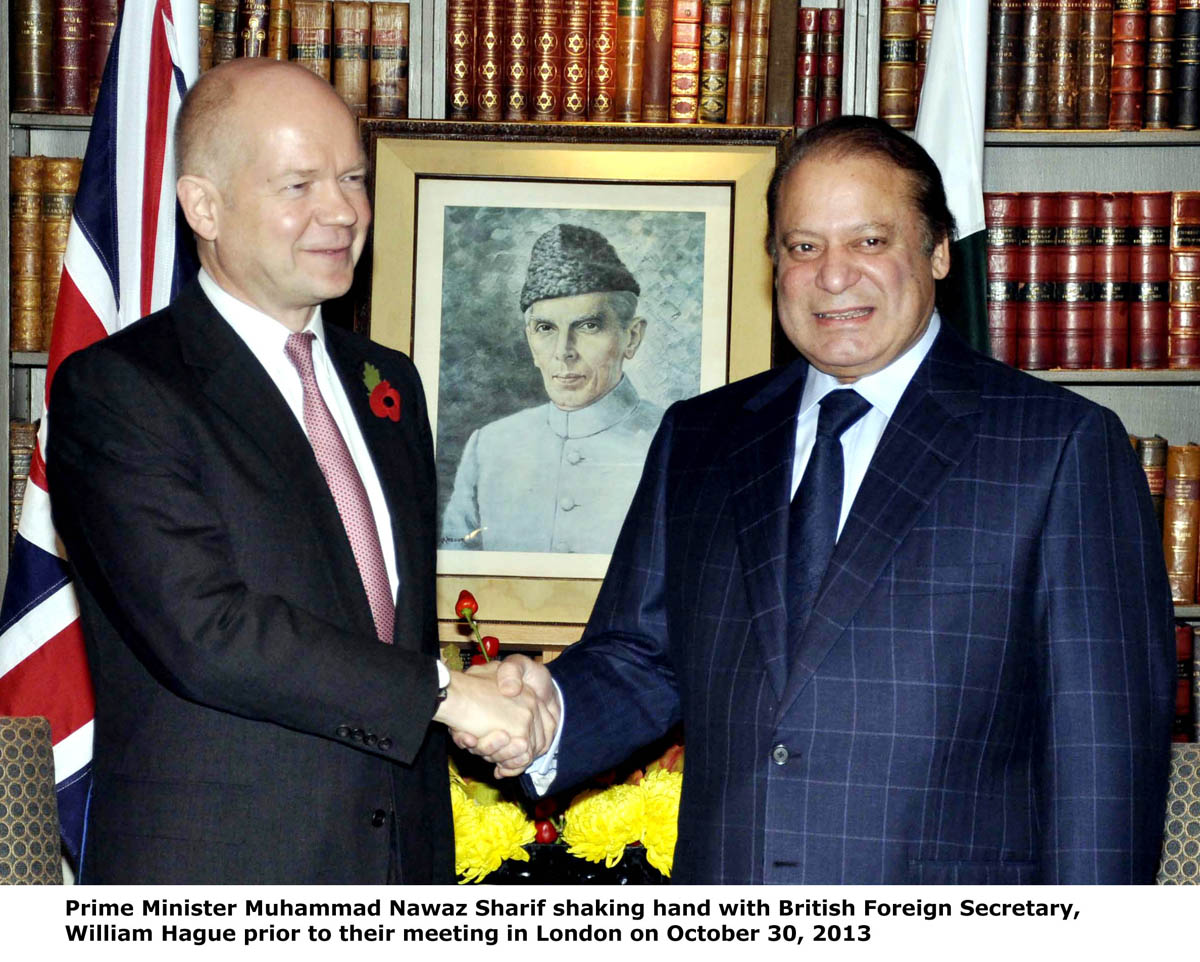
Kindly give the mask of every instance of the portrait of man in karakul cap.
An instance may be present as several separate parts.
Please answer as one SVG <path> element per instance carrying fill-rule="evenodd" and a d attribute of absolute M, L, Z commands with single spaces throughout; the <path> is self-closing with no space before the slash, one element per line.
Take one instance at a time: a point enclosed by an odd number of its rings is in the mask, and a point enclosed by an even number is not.
<path fill-rule="evenodd" d="M 649 445 L 664 411 L 641 397 L 622 367 L 641 346 L 648 322 L 637 314 L 640 286 L 605 237 L 595 230 L 561 223 L 542 234 L 534 243 L 519 302 L 532 361 L 542 376 L 548 402 L 489 423 L 471 434 L 463 451 L 442 525 L 442 548 L 499 551 L 610 553 L 638 482 Z"/>

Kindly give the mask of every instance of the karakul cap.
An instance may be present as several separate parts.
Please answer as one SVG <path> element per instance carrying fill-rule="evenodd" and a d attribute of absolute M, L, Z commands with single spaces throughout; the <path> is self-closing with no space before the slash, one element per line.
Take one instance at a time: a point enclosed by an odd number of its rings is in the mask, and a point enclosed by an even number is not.
<path fill-rule="evenodd" d="M 628 291 L 639 296 L 640 287 L 604 236 L 594 230 L 570 224 L 560 224 L 545 232 L 534 243 L 526 279 L 520 295 L 520 305 L 522 312 L 538 301 L 595 292 Z"/>

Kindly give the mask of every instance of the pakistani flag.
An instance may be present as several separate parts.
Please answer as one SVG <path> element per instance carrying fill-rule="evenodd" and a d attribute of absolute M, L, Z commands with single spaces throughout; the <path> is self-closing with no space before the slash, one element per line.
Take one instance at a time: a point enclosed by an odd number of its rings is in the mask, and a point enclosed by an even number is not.
<path fill-rule="evenodd" d="M 988 351 L 986 296 L 986 233 L 982 188 L 985 83 L 987 50 L 988 4 L 972 0 L 939 0 L 932 34 L 915 133 L 916 139 L 930 153 L 942 173 L 949 206 L 958 226 L 958 239 L 952 246 L 951 274 L 938 285 L 938 304 L 943 316 L 979 350 Z"/>

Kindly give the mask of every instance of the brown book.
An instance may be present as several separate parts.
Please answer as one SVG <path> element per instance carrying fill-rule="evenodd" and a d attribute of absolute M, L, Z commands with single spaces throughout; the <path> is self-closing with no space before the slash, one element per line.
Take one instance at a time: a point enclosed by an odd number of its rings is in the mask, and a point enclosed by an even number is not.
<path fill-rule="evenodd" d="M 726 116 L 731 10 L 730 0 L 702 0 L 701 72 L 698 117 L 700 123 L 725 123 Z"/>
<path fill-rule="evenodd" d="M 408 117 L 408 73 L 410 6 L 409 2 L 388 2 L 376 0 L 371 4 L 371 58 L 368 97 L 368 115 L 374 117 Z"/>
<path fill-rule="evenodd" d="M 11 109 L 15 112 L 52 112 L 55 105 L 54 77 L 52 70 L 52 54 L 55 11 L 54 0 L 13 0 L 12 9 L 13 24 L 11 41 L 12 61 Z"/>
<path fill-rule="evenodd" d="M 1015 124 L 1018 129 L 1044 129 L 1048 122 L 1048 99 L 1050 32 L 1055 0 L 1026 0 L 1023 20 L 1020 56 L 1020 67 Z"/>
<path fill-rule="evenodd" d="M 616 30 L 616 121 L 621 122 L 635 122 L 641 120 L 643 71 L 646 21 L 644 0 L 618 0 Z"/>
<path fill-rule="evenodd" d="M 1159 530 L 1161 533 L 1163 524 L 1164 498 L 1168 442 L 1165 438 L 1156 435 L 1152 437 L 1137 437 L 1135 446 L 1139 461 L 1145 474 Z"/>
<path fill-rule="evenodd" d="M 532 107 L 531 118 L 536 121 L 558 121 L 561 115 L 564 12 L 563 0 L 533 0 Z"/>
<path fill-rule="evenodd" d="M 1145 77 L 1145 99 L 1143 121 L 1145 129 L 1167 129 L 1170 125 L 1170 104 L 1172 84 L 1172 45 L 1176 5 L 1175 0 L 1150 0 L 1148 9 L 1147 46 L 1147 65 Z"/>
<path fill-rule="evenodd" d="M 1115 0 L 1112 22 L 1112 64 L 1110 78 L 1110 104 L 1109 127 L 1113 129 L 1134 130 L 1141 128 L 1144 108 L 1145 73 L 1147 51 L 1147 0 Z"/>
<path fill-rule="evenodd" d="M 90 9 L 89 70 L 88 112 L 93 112 L 98 98 L 99 90 L 109 51 L 116 27 L 119 9 L 118 0 L 92 0 Z"/>
<path fill-rule="evenodd" d="M 1167 364 L 1169 317 L 1169 243 L 1171 204 L 1171 193 L 1166 191 L 1134 191 L 1132 195 L 1130 242 L 1130 299 L 1129 318 L 1131 367 L 1142 369 L 1165 368 Z"/>
<path fill-rule="evenodd" d="M 916 39 L 918 19 L 918 0 L 883 0 L 880 43 L 879 117 L 899 129 L 913 129 L 916 118 Z"/>
<path fill-rule="evenodd" d="M 23 499 L 33 459 L 39 423 L 13 420 L 10 424 L 9 451 L 10 464 L 9 487 L 10 509 L 10 547 L 18 530 L 23 504 Z"/>
<path fill-rule="evenodd" d="M 506 121 L 529 121 L 531 106 L 532 50 L 532 0 L 507 0 L 506 9 L 504 115 Z"/>
<path fill-rule="evenodd" d="M 198 73 L 203 73 L 213 66 L 214 46 L 214 19 L 215 13 L 213 0 L 198 0 L 198 25 L 197 29 L 198 51 Z"/>
<path fill-rule="evenodd" d="M 447 100 L 448 120 L 471 120 L 473 115 L 475 74 L 474 65 L 476 0 L 447 0 Z"/>
<path fill-rule="evenodd" d="M 1057 260 L 1056 274 L 1057 278 L 1055 327 L 1057 336 L 1057 365 L 1069 369 L 1087 369 L 1093 365 L 1093 318 L 1094 234 L 1096 198 L 1094 192 L 1061 192 L 1058 198 L 1058 226 L 1056 234 Z"/>
<path fill-rule="evenodd" d="M 1107 127 L 1109 111 L 1109 85 L 1113 0 L 1084 0 L 1081 13 L 1078 61 L 1079 65 L 1078 126 L 1085 129 L 1103 129 Z"/>
<path fill-rule="evenodd" d="M 590 13 L 588 0 L 564 0 L 563 65 L 563 88 L 561 115 L 562 121 L 586 121 L 588 117 L 589 43 L 589 27 Z M 641 98 L 639 89 L 637 98 L 639 111 Z M 641 78 L 639 69 L 638 74 L 639 86 Z"/>
<path fill-rule="evenodd" d="M 42 242 L 41 294 L 43 335 L 40 350 L 45 352 L 49 349 L 75 195 L 78 187 L 82 161 L 76 158 L 46 158 L 43 167 L 41 204 Z"/>
<path fill-rule="evenodd" d="M 1053 129 L 1065 129 L 1075 127 L 1077 118 L 1077 101 L 1079 90 L 1078 61 L 1082 0 L 1059 0 L 1051 14 L 1047 87 L 1047 125 Z"/>
<path fill-rule="evenodd" d="M 1193 604 L 1196 600 L 1197 560 L 1197 540 L 1200 527 L 1200 445 L 1190 443 L 1182 446 L 1169 446 L 1167 455 L 1164 500 L 1163 546 L 1172 600 L 1177 604 Z"/>
<path fill-rule="evenodd" d="M 242 57 L 255 57 L 266 56 L 268 48 L 268 30 L 269 12 L 267 0 L 239 0 L 238 29 L 238 55 Z"/>
<path fill-rule="evenodd" d="M 1173 128 L 1194 129 L 1200 126 L 1200 0 L 1177 0 L 1173 36 L 1170 123 Z"/>
<path fill-rule="evenodd" d="M 1025 192 L 1020 195 L 1022 231 L 1022 247 L 1018 267 L 1022 273 L 1023 294 L 1018 315 L 1018 364 L 1022 369 L 1039 370 L 1055 367 L 1057 360 L 1057 344 L 1056 331 L 1059 253 L 1058 248 L 1059 195 L 1052 192 Z"/>
<path fill-rule="evenodd" d="M 213 49 L 213 66 L 236 59 L 238 52 L 238 40 L 239 0 L 214 0 Z"/>
<path fill-rule="evenodd" d="M 671 96 L 670 123 L 697 123 L 700 58 L 700 38 L 702 10 L 700 0 L 674 0 L 670 92 Z"/>
<path fill-rule="evenodd" d="M 1020 195 L 1014 192 L 989 192 L 984 195 L 987 255 L 987 298 L 989 353 L 996 359 L 1014 367 L 1017 363 L 1018 325 L 1020 301 L 1023 294 L 1023 264 Z"/>
<path fill-rule="evenodd" d="M 1193 660 L 1194 634 L 1192 625 L 1178 620 L 1175 624 L 1176 642 L 1176 686 L 1175 711 L 1172 726 L 1171 742 L 1184 743 L 1191 741 L 1193 729 L 1193 704 L 1192 697 L 1194 664 Z"/>
<path fill-rule="evenodd" d="M 58 113 L 82 115 L 88 113 L 88 51 L 90 39 L 90 14 L 87 0 L 55 0 L 54 42 L 55 108 Z"/>
<path fill-rule="evenodd" d="M 505 49 L 504 0 L 476 0 L 475 46 L 474 119 L 489 122 L 501 121 L 503 112 L 504 62 Z"/>
<path fill-rule="evenodd" d="M 768 79 L 769 50 L 769 37 L 771 30 L 772 9 L 770 0 L 751 0 L 749 26 L 749 44 L 747 82 L 747 124 L 760 125 L 766 121 L 766 87 Z"/>
<path fill-rule="evenodd" d="M 1094 314 L 1093 318 L 1094 338 L 1093 367 L 1101 369 L 1127 368 L 1129 364 L 1129 300 L 1130 256 L 1129 235 L 1132 199 L 1128 191 L 1096 194 L 1095 267 L 1093 277 Z"/>
<path fill-rule="evenodd" d="M 370 6 L 366 0 L 335 0 L 333 12 L 333 40 L 331 62 L 332 84 L 355 117 L 366 116 L 369 73 Z"/>
<path fill-rule="evenodd" d="M 841 115 L 844 12 L 841 8 L 826 8 L 821 10 L 820 55 L 818 81 L 818 119 L 822 122 Z"/>
<path fill-rule="evenodd" d="M 794 124 L 797 128 L 806 129 L 818 123 L 818 112 L 817 97 L 819 81 L 820 37 L 820 11 L 815 8 L 801 8 L 798 13 L 796 69 L 796 91 Z"/>
<path fill-rule="evenodd" d="M 284 61 L 288 60 L 291 32 L 291 18 L 292 0 L 270 0 L 268 18 L 267 57 L 279 61 Z"/>
<path fill-rule="evenodd" d="M 671 87 L 671 62 L 673 27 L 673 0 L 646 0 L 645 48 L 643 66 L 642 122 L 664 123 L 670 121 Z"/>
<path fill-rule="evenodd" d="M 732 125 L 740 125 L 746 122 L 749 35 L 749 16 L 750 0 L 732 0 L 730 10 L 730 39 L 726 123 Z"/>
<path fill-rule="evenodd" d="M 767 64 L 764 93 L 765 99 L 765 114 L 763 120 L 757 122 L 777 126 L 789 126 L 793 121 L 795 95 L 794 85 L 795 73 L 798 5 L 795 0 L 769 0 L 769 17 L 766 27 Z"/>
<path fill-rule="evenodd" d="M 45 158 L 38 156 L 10 156 L 10 342 L 12 351 L 41 351 L 44 331 L 41 305 L 41 282 L 43 235 L 41 219 L 43 173 Z"/>
<path fill-rule="evenodd" d="M 988 54 L 985 101 L 985 123 L 987 128 L 1002 129 L 1014 127 L 1021 65 L 1022 36 L 1025 0 L 992 0 L 989 16 Z"/>
<path fill-rule="evenodd" d="M 929 47 L 931 42 L 937 6 L 936 0 L 921 0 L 918 10 L 918 20 L 916 40 L 916 82 L 915 90 L 916 108 L 919 112 L 920 94 L 923 84 L 928 56 Z"/>
<path fill-rule="evenodd" d="M 1200 369 L 1200 190 L 1175 191 L 1172 200 L 1170 247 L 1170 287 L 1168 343 L 1168 364 L 1170 368 Z"/>
<path fill-rule="evenodd" d="M 590 50 L 588 104 L 588 119 L 594 122 L 612 122 L 616 120 L 617 0 L 594 0 L 591 6 L 590 19 Z M 645 69 L 643 71 L 643 103 L 644 99 Z"/>

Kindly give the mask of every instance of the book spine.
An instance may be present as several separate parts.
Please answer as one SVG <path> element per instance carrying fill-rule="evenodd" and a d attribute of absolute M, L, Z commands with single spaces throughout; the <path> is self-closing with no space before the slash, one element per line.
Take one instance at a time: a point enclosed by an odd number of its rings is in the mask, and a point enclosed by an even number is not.
<path fill-rule="evenodd" d="M 88 112 L 88 50 L 90 27 L 87 0 L 56 0 L 55 7 L 54 38 L 55 108 L 58 113 L 82 115 Z"/>
<path fill-rule="evenodd" d="M 366 116 L 369 75 L 370 4 L 364 0 L 335 0 L 333 16 L 333 44 L 331 62 L 332 84 L 355 117 Z"/>
<path fill-rule="evenodd" d="M 1012 128 L 1015 124 L 1017 94 L 1021 72 L 1022 35 L 1025 0 L 992 0 L 989 16 L 988 55 L 985 101 L 985 126 L 992 129 Z"/>
<path fill-rule="evenodd" d="M 769 37 L 771 25 L 771 8 L 769 0 L 751 0 L 750 8 L 747 83 L 747 124 L 758 125 L 764 123 L 766 112 L 766 90 L 769 54 Z"/>
<path fill-rule="evenodd" d="M 1085 0 L 1081 14 L 1078 60 L 1079 64 L 1078 126 L 1085 129 L 1102 129 L 1107 127 L 1109 111 L 1109 96 L 1112 20 L 1112 0 Z"/>
<path fill-rule="evenodd" d="M 726 118 L 731 12 L 731 0 L 702 0 L 702 15 L 701 66 L 698 117 L 700 123 L 724 123 Z"/>
<path fill-rule="evenodd" d="M 987 255 L 987 301 L 989 352 L 993 358 L 1014 367 L 1017 363 L 1018 318 L 1023 289 L 1021 264 L 1023 259 L 1020 205 L 1020 194 L 1013 192 L 989 192 L 984 195 Z"/>
<path fill-rule="evenodd" d="M 937 7 L 936 0 L 921 0 L 918 11 L 916 47 L 915 109 L 919 110 L 920 99 L 928 58 L 929 47 L 931 42 Z"/>
<path fill-rule="evenodd" d="M 844 11 L 839 8 L 826 8 L 821 11 L 820 26 L 820 57 L 818 71 L 818 120 L 822 122 L 840 116 L 842 111 L 842 82 Z"/>
<path fill-rule="evenodd" d="M 1147 0 L 1115 0 L 1112 24 L 1112 65 L 1110 77 L 1110 105 L 1109 128 L 1123 130 L 1135 130 L 1142 128 L 1145 94 L 1145 73 L 1147 50 Z"/>
<path fill-rule="evenodd" d="M 1172 368 L 1200 369 L 1200 191 L 1175 191 L 1172 197 L 1170 248 L 1170 278 L 1168 366 Z"/>
<path fill-rule="evenodd" d="M 1193 729 L 1193 705 L 1192 696 L 1194 663 L 1193 659 L 1194 635 L 1192 625 L 1178 620 L 1175 624 L 1176 644 L 1176 687 L 1175 708 L 1171 738 L 1172 742 L 1183 743 L 1190 741 Z"/>
<path fill-rule="evenodd" d="M 1058 197 L 1059 219 L 1056 234 L 1057 259 L 1056 320 L 1058 366 L 1070 369 L 1091 368 L 1093 356 L 1093 300 L 1092 285 L 1095 267 L 1094 256 L 1095 194 L 1091 192 L 1062 192 Z"/>
<path fill-rule="evenodd" d="M 1171 193 L 1163 191 L 1138 191 L 1132 193 L 1130 244 L 1130 299 L 1129 318 L 1131 367 L 1143 369 L 1167 367 L 1169 287 L 1169 242 Z"/>
<path fill-rule="evenodd" d="M 238 26 L 239 4 L 238 0 L 214 0 L 213 51 L 213 66 L 236 59 L 238 52 Z"/>
<path fill-rule="evenodd" d="M 475 72 L 474 68 L 476 0 L 447 0 L 447 100 L 448 120 L 471 120 L 473 111 Z"/>
<path fill-rule="evenodd" d="M 534 0 L 533 5 L 532 102 L 531 120 L 552 122 L 559 120 L 561 115 L 564 13 L 563 0 Z"/>
<path fill-rule="evenodd" d="M 879 114 L 881 119 L 900 129 L 913 129 L 916 117 L 916 45 L 918 0 L 883 0 L 880 43 Z"/>
<path fill-rule="evenodd" d="M 55 14 L 54 0 L 14 0 L 12 10 L 13 21 L 12 40 L 12 77 L 11 102 L 13 111 L 30 112 L 48 112 L 54 109 L 55 101 L 54 78 L 52 71 L 52 50 Z"/>
<path fill-rule="evenodd" d="M 1048 92 L 1050 25 L 1053 8 L 1053 0 L 1027 0 L 1023 16 L 1020 61 L 1020 68 L 1015 127 L 1019 129 L 1043 129 L 1048 125 Z"/>
<path fill-rule="evenodd" d="M 730 41 L 726 123 L 733 125 L 744 125 L 746 118 L 747 83 L 749 36 L 749 0 L 732 0 L 730 15 Z"/>
<path fill-rule="evenodd" d="M 1172 87 L 1171 98 L 1171 127 L 1183 129 L 1196 129 L 1200 124 L 1200 0 L 1178 0 L 1174 26 Z"/>
<path fill-rule="evenodd" d="M 1197 555 L 1197 538 L 1200 527 L 1200 445 L 1189 444 L 1168 447 L 1164 496 L 1164 514 L 1163 547 L 1172 599 L 1177 604 L 1192 604 L 1196 599 Z"/>
<path fill-rule="evenodd" d="M 503 0 L 477 0 L 476 13 L 474 97 L 474 119 L 481 121 L 498 122 L 503 117 L 504 40 Z"/>
<path fill-rule="evenodd" d="M 673 19 L 673 0 L 646 0 L 645 50 L 643 68 L 643 85 L 642 118 L 643 122 L 665 123 L 670 120 L 671 90 L 671 62 Z"/>
<path fill-rule="evenodd" d="M 92 0 L 90 21 L 88 112 L 93 112 L 97 101 L 101 81 L 118 18 L 118 0 Z"/>
<path fill-rule="evenodd" d="M 43 321 L 41 307 L 41 279 L 43 236 L 41 217 L 42 204 L 41 200 L 43 173 L 45 158 L 38 156 L 28 157 L 10 156 L 10 342 L 12 351 L 41 351 L 43 341 Z"/>
<path fill-rule="evenodd" d="M 818 99 L 820 51 L 820 11 L 815 8 L 801 8 L 798 13 L 796 72 L 796 92 L 794 116 L 794 123 L 797 128 L 806 129 L 819 122 Z"/>
<path fill-rule="evenodd" d="M 765 123 L 776 126 L 787 126 L 791 124 L 794 112 L 795 91 L 794 86 L 795 75 L 798 3 L 794 0 L 770 0 L 766 42 L 767 52 L 767 62 L 764 94 L 765 100 Z"/>
<path fill-rule="evenodd" d="M 277 61 L 286 61 L 288 57 L 291 23 L 291 0 L 270 0 L 267 24 L 267 51 L 266 56 Z"/>
<path fill-rule="evenodd" d="M 1058 194 L 1050 192 L 1025 192 L 1020 195 L 1022 230 L 1022 281 L 1024 289 L 1018 316 L 1018 364 L 1022 369 L 1037 370 L 1055 367 L 1057 355 L 1056 322 L 1057 312 L 1056 297 L 1058 290 Z"/>
<path fill-rule="evenodd" d="M 50 343 L 74 201 L 78 187 L 82 161 L 76 158 L 46 158 L 43 169 L 41 204 L 42 242 L 41 295 L 43 336 L 40 351 L 49 351 Z"/>
<path fill-rule="evenodd" d="M 1148 9 L 1147 42 L 1147 65 L 1145 77 L 1145 101 L 1143 119 L 1145 129 L 1167 129 L 1170 125 L 1170 108 L 1172 63 L 1171 59 L 1175 12 L 1175 0 L 1150 0 Z"/>
<path fill-rule="evenodd" d="M 1047 84 L 1047 126 L 1053 129 L 1065 129 L 1074 127 L 1077 119 L 1077 102 L 1079 90 L 1079 77 L 1078 72 L 1081 17 L 1081 0 L 1060 0 L 1051 15 L 1050 26 L 1049 65 Z"/>
<path fill-rule="evenodd" d="M 238 55 L 242 57 L 257 57 L 266 55 L 267 48 L 269 12 L 267 0 L 240 0 L 239 21 Z"/>
<path fill-rule="evenodd" d="M 507 0 L 506 15 L 504 109 L 504 121 L 529 121 L 531 106 L 532 48 L 532 0 Z"/>
<path fill-rule="evenodd" d="M 702 11 L 700 0 L 674 0 L 670 91 L 671 99 L 669 120 L 673 123 L 697 123 L 700 56 L 700 32 Z"/>
<path fill-rule="evenodd" d="M 213 66 L 214 46 L 214 5 L 213 0 L 199 0 L 198 7 L 198 72 L 203 73 Z"/>
<path fill-rule="evenodd" d="M 1152 437 L 1138 437 L 1136 447 L 1138 458 L 1145 474 L 1159 531 L 1161 532 L 1163 525 L 1163 519 L 1166 461 L 1168 445 L 1166 439 L 1156 435 Z"/>
<path fill-rule="evenodd" d="M 38 423 L 13 420 L 10 424 L 10 481 L 9 488 L 10 510 L 10 548 L 13 543 L 18 530 L 23 504 L 23 499 L 33 458 L 38 427 Z"/>
<path fill-rule="evenodd" d="M 565 121 L 586 121 L 588 117 L 589 39 L 589 0 L 564 0 L 564 17 L 561 119 Z M 639 63 L 638 82 L 640 88 L 641 74 Z M 640 89 L 638 90 L 638 104 L 640 112 Z"/>
<path fill-rule="evenodd" d="M 290 52 L 290 59 L 326 80 L 331 79 L 331 53 L 333 14 L 331 0 L 294 0 Z"/>
<path fill-rule="evenodd" d="M 1191 741 L 1200 742 L 1200 625 L 1193 624 L 1192 679 L 1193 727 Z M 1197 581 L 1200 582 L 1200 574 Z"/>
<path fill-rule="evenodd" d="M 616 45 L 616 119 L 620 122 L 636 122 L 641 120 L 643 71 L 646 21 L 644 0 L 617 0 Z"/>
<path fill-rule="evenodd" d="M 408 117 L 408 68 L 410 7 L 409 3 L 376 1 L 371 6 L 371 58 L 368 97 L 368 115 L 375 117 Z"/>
<path fill-rule="evenodd" d="M 616 118 L 616 82 L 617 0 L 594 0 L 590 14 L 590 61 L 589 65 L 588 118 L 595 122 L 613 122 Z M 643 69 L 643 82 L 647 78 L 644 64 Z"/>
<path fill-rule="evenodd" d="M 1094 333 L 1093 367 L 1103 369 L 1126 368 L 1129 364 L 1129 298 L 1130 258 L 1129 231 L 1132 199 L 1128 192 L 1097 193 L 1096 203 L 1095 264 L 1093 290 L 1095 300 L 1093 321 Z"/>

